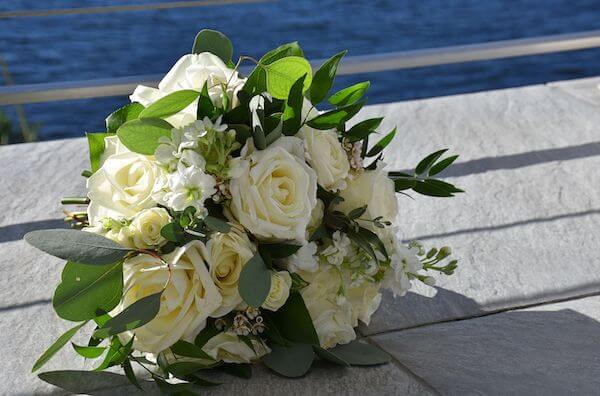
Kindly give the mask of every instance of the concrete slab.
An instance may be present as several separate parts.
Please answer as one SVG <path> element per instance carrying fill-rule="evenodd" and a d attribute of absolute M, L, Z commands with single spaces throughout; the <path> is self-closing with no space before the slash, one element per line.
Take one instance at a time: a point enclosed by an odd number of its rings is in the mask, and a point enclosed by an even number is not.
<path fill-rule="evenodd" d="M 374 340 L 401 362 L 432 385 L 440 394 L 449 395 L 480 394 L 491 395 L 523 394 L 534 395 L 596 394 L 600 388 L 600 296 L 541 306 L 524 310 L 511 311 L 474 319 L 435 324 L 376 336 Z"/>
<path fill-rule="evenodd" d="M 561 90 L 580 99 L 584 100 L 596 105 L 600 105 L 600 77 L 592 77 L 590 78 L 573 80 L 554 82 L 546 84 L 551 88 Z"/>

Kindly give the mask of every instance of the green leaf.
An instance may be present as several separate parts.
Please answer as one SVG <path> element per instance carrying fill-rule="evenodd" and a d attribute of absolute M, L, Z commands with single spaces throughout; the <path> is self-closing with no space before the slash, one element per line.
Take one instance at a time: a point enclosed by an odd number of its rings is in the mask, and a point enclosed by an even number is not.
<path fill-rule="evenodd" d="M 341 107 L 321 114 L 307 122 L 308 125 L 316 129 L 325 130 L 334 128 L 344 123 L 358 113 L 365 103 L 366 102 L 358 102 L 353 104 Z"/>
<path fill-rule="evenodd" d="M 331 89 L 337 70 L 338 65 L 341 59 L 347 52 L 345 49 L 344 51 L 340 52 L 329 59 L 318 69 L 313 78 L 312 83 L 308 92 L 308 96 L 312 104 L 315 105 L 323 101 Z"/>
<path fill-rule="evenodd" d="M 463 190 L 458 188 L 451 184 L 438 179 L 429 179 L 425 180 L 425 184 L 426 183 L 445 190 L 451 193 L 461 193 L 465 191 Z"/>
<path fill-rule="evenodd" d="M 101 371 L 109 367 L 116 365 L 122 364 L 130 353 L 132 349 L 134 339 L 132 337 L 126 345 L 123 345 L 118 337 L 113 337 L 108 351 L 105 356 L 105 357 L 100 365 L 93 370 L 96 371 Z"/>
<path fill-rule="evenodd" d="M 422 160 L 420 161 L 415 170 L 415 173 L 418 175 L 425 173 L 448 149 L 443 149 L 430 154 Z"/>
<path fill-rule="evenodd" d="M 283 337 L 291 341 L 301 343 L 315 345 L 319 345 L 319 339 L 314 327 L 312 320 L 303 300 L 301 294 L 293 291 L 290 295 L 284 306 L 274 313 L 273 320 L 277 328 Z"/>
<path fill-rule="evenodd" d="M 220 366 L 219 365 L 218 369 L 229 374 L 240 378 L 249 379 L 252 377 L 252 364 L 224 364 Z"/>
<path fill-rule="evenodd" d="M 53 297 L 53 307 L 61 318 L 72 321 L 79 321 L 92 319 L 96 317 L 98 311 L 109 312 L 119 303 L 122 295 L 123 279 L 121 262 L 102 265 L 90 265 L 71 262 L 67 262 L 63 270 L 61 281 L 56 290 Z"/>
<path fill-rule="evenodd" d="M 116 262 L 122 259 L 131 249 L 123 247 L 115 242 L 102 236 L 89 232 L 67 229 L 49 229 L 29 232 L 24 237 L 25 241 L 31 245 L 51 255 L 67 260 L 87 264 L 102 265 Z"/>
<path fill-rule="evenodd" d="M 423 195 L 435 197 L 452 197 L 453 195 L 452 193 L 444 189 L 426 182 L 421 181 L 417 181 L 413 187 L 412 186 L 413 190 Z"/>
<path fill-rule="evenodd" d="M 253 258 L 248 261 L 244 266 L 241 272 L 238 286 L 238 290 L 242 298 L 247 304 L 256 308 L 260 307 L 265 300 L 269 293 L 271 285 L 271 274 L 263 260 L 260 254 L 255 254 Z"/>
<path fill-rule="evenodd" d="M 208 324 L 196 337 L 194 341 L 194 344 L 200 348 L 204 346 L 210 339 L 220 333 L 220 331 L 212 324 L 213 325 Z"/>
<path fill-rule="evenodd" d="M 341 90 L 332 95 L 328 100 L 332 105 L 337 106 L 344 106 L 352 104 L 356 102 L 364 96 L 370 85 L 370 82 L 366 81 L 351 86 Z"/>
<path fill-rule="evenodd" d="M 48 383 L 66 390 L 75 394 L 93 394 L 103 389 L 124 386 L 129 386 L 129 381 L 125 376 L 110 372 L 81 371 L 77 370 L 60 370 L 41 373 L 37 376 L 42 380 Z"/>
<path fill-rule="evenodd" d="M 259 245 L 259 248 L 269 252 L 272 259 L 282 259 L 290 256 L 298 251 L 301 247 L 301 245 L 288 244 L 280 243 L 263 243 Z"/>
<path fill-rule="evenodd" d="M 122 362 L 122 367 L 128 380 L 137 388 L 142 391 L 143 391 L 143 389 L 140 384 L 134 372 L 129 359 L 125 359 L 123 363 Z"/>
<path fill-rule="evenodd" d="M 300 78 L 305 75 L 303 88 L 303 92 L 307 90 L 311 83 L 312 79 L 312 72 L 310 64 L 306 59 L 296 56 L 292 56 L 280 59 L 268 65 L 262 65 L 266 72 L 267 91 L 275 98 L 280 99 L 287 99 L 294 83 Z"/>
<path fill-rule="evenodd" d="M 182 239 L 185 234 L 183 229 L 180 224 L 174 223 L 169 223 L 161 228 L 161 235 L 167 240 L 173 242 L 177 242 Z"/>
<path fill-rule="evenodd" d="M 293 43 L 288 43 L 270 51 L 261 58 L 258 64 L 248 77 L 243 89 L 246 92 L 250 94 L 255 94 L 267 91 L 266 72 L 263 67 L 264 65 L 268 65 L 278 60 L 286 57 L 295 56 L 303 57 L 304 55 L 297 42 L 291 42 Z"/>
<path fill-rule="evenodd" d="M 365 120 L 358 123 L 345 133 L 345 137 L 346 137 L 351 141 L 357 141 L 363 139 L 370 134 L 375 132 L 375 129 L 378 128 L 383 119 L 382 117 L 380 118 L 374 118 Z"/>
<path fill-rule="evenodd" d="M 458 155 L 454 155 L 444 159 L 440 161 L 436 164 L 431 167 L 428 174 L 429 176 L 433 176 L 441 172 L 454 162 L 459 156 Z"/>
<path fill-rule="evenodd" d="M 231 229 L 231 225 L 227 222 L 219 218 L 215 217 L 209 215 L 204 218 L 204 222 L 207 227 L 212 230 L 218 232 L 224 233 L 228 233 Z"/>
<path fill-rule="evenodd" d="M 374 261 L 378 262 L 377 256 L 373 248 L 367 239 L 362 235 L 353 231 L 349 231 L 347 234 L 348 238 L 350 239 L 357 245 L 367 253 Z"/>
<path fill-rule="evenodd" d="M 80 346 L 74 343 L 71 343 L 75 351 L 81 356 L 85 358 L 92 359 L 93 359 L 97 358 L 103 354 L 106 349 L 105 347 L 89 346 Z"/>
<path fill-rule="evenodd" d="M 94 336 L 98 338 L 105 338 L 109 336 L 114 335 L 143 326 L 155 318 L 159 311 L 160 307 L 162 291 L 157 293 L 144 297 L 130 305 L 117 315 L 109 320 L 99 329 L 95 331 Z"/>
<path fill-rule="evenodd" d="M 341 366 L 348 367 L 350 366 L 350 364 L 330 351 L 323 348 L 319 346 L 313 346 L 314 352 L 322 359 L 333 363 Z"/>
<path fill-rule="evenodd" d="M 170 373 L 179 378 L 183 378 L 200 370 L 203 370 L 214 367 L 221 364 L 211 360 L 212 363 L 206 364 L 199 362 L 194 362 L 186 361 L 176 362 L 171 364 L 166 367 L 166 371 Z"/>
<path fill-rule="evenodd" d="M 233 46 L 230 40 L 223 33 L 209 29 L 202 29 L 196 36 L 192 51 L 193 54 L 198 54 L 204 52 L 209 52 L 219 57 L 226 64 L 231 61 L 233 54 Z"/>
<path fill-rule="evenodd" d="M 307 373 L 313 363 L 314 357 L 314 353 L 312 347 L 306 344 L 292 344 L 288 346 L 282 346 L 274 343 L 271 347 L 271 352 L 262 358 L 263 363 L 269 368 L 277 373 L 286 377 L 300 377 Z"/>
<path fill-rule="evenodd" d="M 88 321 L 81 323 L 74 327 L 70 329 L 60 336 L 38 359 L 33 365 L 32 372 L 36 371 L 40 368 L 54 356 L 77 332 L 83 327 Z"/>
<path fill-rule="evenodd" d="M 205 359 L 211 361 L 215 360 L 213 358 L 201 349 L 202 348 L 194 344 L 181 340 L 172 345 L 170 349 L 173 353 L 179 356 L 194 358 Z"/>
<path fill-rule="evenodd" d="M 198 100 L 197 117 L 198 120 L 202 120 L 205 117 L 213 118 L 215 111 L 215 107 L 208 93 L 208 80 L 204 85 L 201 92 Z"/>
<path fill-rule="evenodd" d="M 139 115 L 139 119 L 160 118 L 166 118 L 179 112 L 186 108 L 200 96 L 200 92 L 193 90 L 181 90 L 169 94 L 157 100 L 142 111 Z"/>
<path fill-rule="evenodd" d="M 166 121 L 156 118 L 147 118 L 129 121 L 124 124 L 118 129 L 117 134 L 121 142 L 130 150 L 134 152 L 146 155 L 153 155 L 159 144 L 159 137 L 170 137 L 173 127 Z"/>
<path fill-rule="evenodd" d="M 352 210 L 348 213 L 348 217 L 351 219 L 356 219 L 360 217 L 365 213 L 367 209 L 367 205 L 364 205 L 364 206 L 357 208 L 356 208 Z"/>
<path fill-rule="evenodd" d="M 193 391 L 194 387 L 193 384 L 187 383 L 181 383 L 171 384 L 156 376 L 153 376 L 154 381 L 159 389 L 161 394 L 179 396 L 189 396 L 200 395 Z"/>
<path fill-rule="evenodd" d="M 282 117 L 283 125 L 283 133 L 287 136 L 292 136 L 296 134 L 300 128 L 303 120 L 302 117 L 302 110 L 304 98 L 302 92 L 306 75 L 302 75 L 292 86 L 288 97 L 284 105 L 284 109 Z"/>
<path fill-rule="evenodd" d="M 366 156 L 368 157 L 372 157 L 377 155 L 381 152 L 382 152 L 385 147 L 394 139 L 396 132 L 396 128 L 395 128 L 383 138 L 376 143 L 369 151 Z"/>
<path fill-rule="evenodd" d="M 91 170 L 92 172 L 96 172 L 101 166 L 100 162 L 100 158 L 105 150 L 105 143 L 104 138 L 110 135 L 106 133 L 86 133 L 88 143 L 90 160 Z"/>
<path fill-rule="evenodd" d="M 144 110 L 144 106 L 137 102 L 133 102 L 122 107 L 110 114 L 106 119 L 106 133 L 116 133 L 118 128 L 123 124 L 128 121 L 138 118 L 139 114 Z"/>
<path fill-rule="evenodd" d="M 389 363 L 391 357 L 385 352 L 376 346 L 369 344 L 360 342 L 356 340 L 348 344 L 340 345 L 329 350 L 330 353 L 353 366 L 364 366 L 377 365 Z"/>
<path fill-rule="evenodd" d="M 394 180 L 395 191 L 398 192 L 409 189 L 412 189 L 416 184 L 416 180 L 399 178 Z"/>

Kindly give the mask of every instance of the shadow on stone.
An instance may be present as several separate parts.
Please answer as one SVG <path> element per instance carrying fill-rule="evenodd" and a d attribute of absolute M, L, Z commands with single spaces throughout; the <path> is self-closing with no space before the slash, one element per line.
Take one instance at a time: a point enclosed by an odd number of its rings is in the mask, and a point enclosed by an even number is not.
<path fill-rule="evenodd" d="M 0 243 L 19 240 L 28 232 L 41 229 L 60 228 L 66 228 L 65 222 L 59 219 L 54 219 L 52 220 L 45 220 L 23 223 L 9 225 L 0 227 Z"/>

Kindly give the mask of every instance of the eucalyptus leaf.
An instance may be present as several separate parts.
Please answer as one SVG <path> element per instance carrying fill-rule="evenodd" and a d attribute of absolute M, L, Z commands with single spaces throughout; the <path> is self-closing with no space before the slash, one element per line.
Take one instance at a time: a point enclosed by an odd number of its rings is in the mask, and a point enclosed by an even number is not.
<path fill-rule="evenodd" d="M 308 96 L 312 104 L 315 105 L 323 101 L 329 92 L 333 84 L 338 65 L 341 59 L 348 51 L 344 50 L 335 55 L 323 63 L 323 64 L 315 73 L 310 88 L 308 92 Z"/>
<path fill-rule="evenodd" d="M 112 337 L 109 349 L 100 365 L 93 370 L 96 371 L 100 371 L 104 370 L 109 367 L 122 364 L 126 360 L 132 349 L 134 338 L 131 338 L 127 344 L 123 345 L 118 337 Z"/>
<path fill-rule="evenodd" d="M 129 386 L 129 381 L 125 376 L 110 372 L 81 371 L 79 370 L 60 370 L 41 373 L 37 376 L 42 380 L 48 383 L 66 390 L 75 394 L 89 394 L 110 388 L 124 386 Z"/>
<path fill-rule="evenodd" d="M 255 254 L 244 266 L 240 274 L 238 290 L 243 300 L 249 305 L 256 308 L 260 307 L 262 305 L 269 293 L 271 285 L 271 274 L 262 258 L 260 254 Z"/>
<path fill-rule="evenodd" d="M 215 217 L 209 215 L 204 218 L 204 222 L 207 227 L 214 231 L 220 232 L 223 233 L 228 233 L 231 229 L 231 225 L 227 222 L 219 218 Z"/>
<path fill-rule="evenodd" d="M 171 93 L 161 98 L 150 105 L 139 114 L 139 118 L 143 119 L 154 118 L 166 118 L 179 112 L 186 108 L 200 96 L 200 92 L 193 90 L 179 90 Z"/>
<path fill-rule="evenodd" d="M 348 217 L 351 219 L 355 219 L 359 218 L 365 213 L 367 209 L 367 205 L 364 205 L 364 206 L 356 208 L 352 210 L 348 213 Z"/>
<path fill-rule="evenodd" d="M 370 134 L 375 132 L 375 129 L 379 126 L 383 119 L 382 117 L 378 118 L 374 118 L 365 120 L 358 123 L 348 130 L 344 135 L 351 141 L 356 141 L 361 140 L 366 137 Z"/>
<path fill-rule="evenodd" d="M 447 190 L 423 181 L 417 181 L 413 187 L 412 186 L 413 190 L 423 195 L 435 197 L 452 197 L 454 193 L 447 191 Z"/>
<path fill-rule="evenodd" d="M 134 372 L 129 359 L 125 359 L 123 363 L 122 362 L 122 367 L 126 376 L 131 383 L 133 385 L 140 390 L 143 391 L 143 389 L 136 376 Z"/>
<path fill-rule="evenodd" d="M 115 308 L 121 299 L 123 283 L 122 262 L 100 265 L 90 265 L 71 262 L 67 262 L 62 273 L 61 281 L 54 294 L 52 303 L 55 310 L 61 318 L 72 321 L 79 321 L 92 319 L 96 317 L 98 311 L 107 312 Z"/>
<path fill-rule="evenodd" d="M 229 374 L 240 378 L 249 379 L 252 377 L 252 364 L 224 364 L 220 366 L 219 365 L 218 369 Z"/>
<path fill-rule="evenodd" d="M 333 363 L 344 367 L 348 367 L 351 365 L 350 364 L 329 350 L 323 348 L 319 346 L 313 346 L 314 352 L 322 359 Z"/>
<path fill-rule="evenodd" d="M 319 345 L 319 339 L 310 316 L 303 299 L 300 293 L 296 292 L 292 292 L 283 307 L 274 313 L 273 320 L 278 330 L 285 339 L 295 342 L 313 345 Z"/>
<path fill-rule="evenodd" d="M 333 94 L 328 100 L 332 105 L 337 106 L 343 106 L 350 105 L 356 102 L 362 98 L 370 86 L 370 82 L 366 81 L 351 86 L 341 90 Z"/>
<path fill-rule="evenodd" d="M 385 147 L 394 139 L 396 132 L 396 128 L 395 128 L 383 138 L 376 143 L 368 152 L 366 156 L 368 157 L 372 157 L 377 155 L 381 152 L 382 152 Z"/>
<path fill-rule="evenodd" d="M 176 383 L 172 384 L 156 376 L 152 376 L 161 394 L 179 396 L 193 396 L 200 394 L 194 391 L 194 385 L 190 383 Z"/>
<path fill-rule="evenodd" d="M 444 159 L 440 161 L 434 165 L 430 168 L 428 174 L 429 176 L 433 176 L 440 173 L 441 172 L 449 166 L 459 157 L 458 155 L 454 155 Z"/>
<path fill-rule="evenodd" d="M 210 339 L 220 333 L 220 331 L 213 325 L 215 324 L 207 324 L 207 326 L 203 329 L 200 332 L 196 337 L 194 341 L 194 344 L 199 347 L 203 347 Z"/>
<path fill-rule="evenodd" d="M 282 117 L 283 125 L 282 133 L 288 136 L 292 136 L 296 134 L 300 128 L 302 123 L 302 111 L 304 99 L 303 94 L 303 88 L 306 75 L 302 75 L 292 86 L 288 97 L 285 103 Z"/>
<path fill-rule="evenodd" d="M 106 349 L 105 347 L 91 346 L 81 346 L 74 343 L 71 343 L 74 350 L 81 356 L 85 358 L 92 359 L 93 359 L 97 358 L 103 354 Z"/>
<path fill-rule="evenodd" d="M 449 149 L 443 149 L 430 154 L 426 157 L 420 161 L 415 170 L 415 173 L 418 175 L 422 174 L 428 171 L 431 166 Z"/>
<path fill-rule="evenodd" d="M 106 119 L 106 132 L 112 134 L 116 133 L 119 127 L 126 122 L 137 118 L 141 112 L 144 108 L 144 106 L 137 102 L 133 102 L 122 107 L 110 114 Z"/>
<path fill-rule="evenodd" d="M 29 232 L 24 237 L 25 241 L 31 245 L 51 255 L 67 260 L 81 263 L 99 265 L 114 263 L 124 258 L 131 250 L 122 246 L 111 240 L 102 236 L 90 232 L 68 229 L 49 229 Z"/>
<path fill-rule="evenodd" d="M 179 356 L 187 357 L 192 358 L 205 359 L 211 361 L 215 360 L 200 348 L 194 344 L 181 340 L 170 347 L 171 351 L 175 354 Z"/>
<path fill-rule="evenodd" d="M 109 134 L 105 133 L 86 133 L 86 136 L 88 143 L 90 162 L 91 169 L 92 173 L 97 171 L 101 167 L 100 159 L 105 150 L 105 137 L 110 136 Z"/>
<path fill-rule="evenodd" d="M 390 357 L 388 354 L 376 346 L 355 340 L 348 344 L 340 345 L 329 350 L 330 353 L 351 365 L 356 366 L 364 366 L 377 365 L 389 363 Z"/>
<path fill-rule="evenodd" d="M 137 119 L 129 121 L 124 124 L 117 130 L 117 134 L 121 142 L 130 150 L 134 152 L 146 155 L 154 155 L 155 151 L 159 144 L 159 137 L 170 137 L 173 127 L 167 121 L 157 118 L 147 118 L 143 119 Z"/>
<path fill-rule="evenodd" d="M 33 365 L 32 372 L 35 372 L 51 359 L 80 329 L 88 322 L 86 321 L 70 329 L 63 334 L 43 353 Z"/>
<path fill-rule="evenodd" d="M 312 81 L 312 72 L 310 64 L 306 59 L 296 56 L 292 56 L 280 59 L 268 65 L 262 65 L 266 72 L 267 91 L 275 98 L 280 99 L 287 99 L 290 93 L 291 88 L 296 81 L 303 76 L 305 76 L 303 84 L 303 92 L 309 88 Z"/>
<path fill-rule="evenodd" d="M 262 362 L 269 368 L 277 373 L 286 377 L 300 377 L 307 373 L 313 363 L 314 357 L 314 353 L 311 345 L 297 343 L 286 346 L 282 346 L 277 344 L 272 344 L 270 353 L 266 355 L 262 358 Z"/>
<path fill-rule="evenodd" d="M 231 61 L 233 54 L 233 46 L 230 40 L 223 33 L 209 29 L 202 29 L 196 36 L 192 50 L 192 54 L 198 54 L 204 52 L 209 52 L 219 57 L 225 64 Z"/>
<path fill-rule="evenodd" d="M 412 189 L 416 184 L 416 180 L 399 178 L 394 180 L 395 191 L 398 192 L 409 189 Z"/>
<path fill-rule="evenodd" d="M 94 335 L 98 338 L 104 338 L 137 328 L 142 326 L 154 319 L 159 312 L 162 292 L 162 291 L 142 298 L 130 305 L 117 315 L 109 320 L 99 329 L 95 331 Z"/>
<path fill-rule="evenodd" d="M 335 128 L 341 125 L 358 113 L 365 103 L 366 102 L 358 102 L 350 105 L 340 107 L 336 109 L 325 112 L 308 121 L 307 124 L 313 128 L 323 130 Z"/>

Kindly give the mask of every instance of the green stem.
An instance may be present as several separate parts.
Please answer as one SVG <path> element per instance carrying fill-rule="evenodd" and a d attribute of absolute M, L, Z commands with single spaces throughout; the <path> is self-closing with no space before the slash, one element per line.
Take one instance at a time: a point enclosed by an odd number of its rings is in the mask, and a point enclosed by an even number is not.
<path fill-rule="evenodd" d="M 63 205 L 67 205 L 76 204 L 74 205 L 81 204 L 89 204 L 90 200 L 86 197 L 66 197 L 61 200 L 61 204 Z"/>

